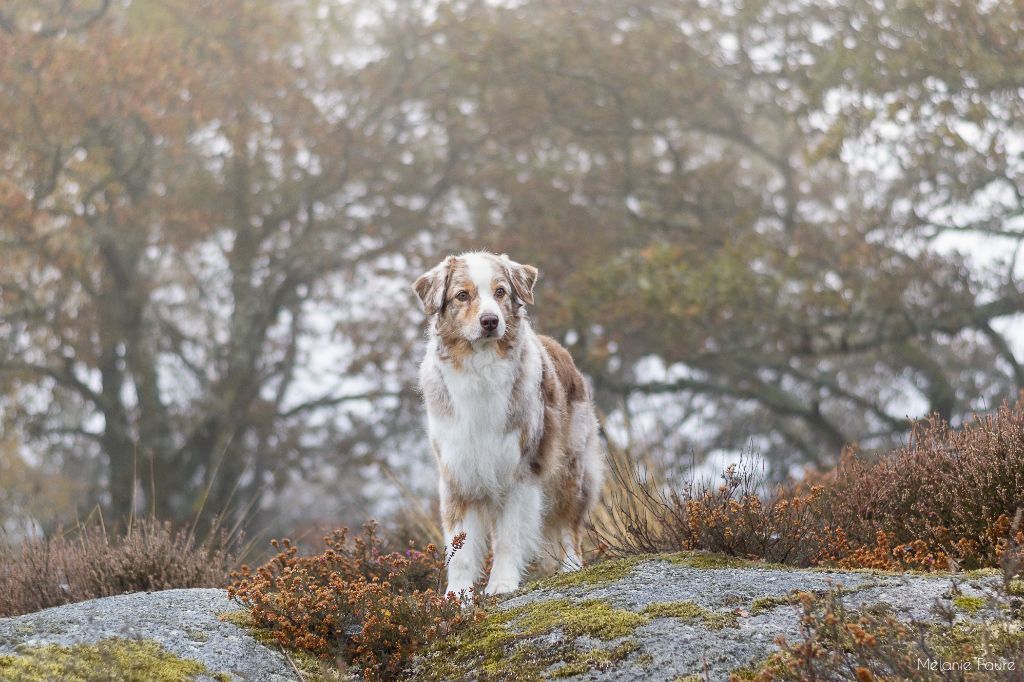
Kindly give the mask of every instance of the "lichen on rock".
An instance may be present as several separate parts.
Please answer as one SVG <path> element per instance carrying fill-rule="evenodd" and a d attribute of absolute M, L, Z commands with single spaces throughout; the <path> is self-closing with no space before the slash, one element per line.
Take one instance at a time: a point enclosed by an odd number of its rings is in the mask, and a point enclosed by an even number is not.
<path fill-rule="evenodd" d="M 982 597 L 960 595 L 953 598 L 952 602 L 955 607 L 972 615 L 976 614 L 986 606 L 986 600 Z"/>

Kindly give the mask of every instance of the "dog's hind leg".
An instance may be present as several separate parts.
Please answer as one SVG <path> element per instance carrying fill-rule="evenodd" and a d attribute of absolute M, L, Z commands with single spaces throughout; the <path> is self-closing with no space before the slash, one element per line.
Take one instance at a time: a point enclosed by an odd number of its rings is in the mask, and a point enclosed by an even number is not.
<path fill-rule="evenodd" d="M 561 572 L 570 572 L 578 570 L 583 566 L 582 560 L 581 545 L 579 537 L 580 533 L 566 526 L 562 532 L 561 547 L 562 551 L 561 568 Z"/>

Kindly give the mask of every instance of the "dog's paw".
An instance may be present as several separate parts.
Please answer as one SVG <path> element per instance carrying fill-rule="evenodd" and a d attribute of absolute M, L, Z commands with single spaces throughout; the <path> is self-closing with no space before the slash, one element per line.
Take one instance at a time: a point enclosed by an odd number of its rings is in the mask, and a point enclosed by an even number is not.
<path fill-rule="evenodd" d="M 449 583 L 445 591 L 446 593 L 452 593 L 463 601 L 468 602 L 472 600 L 473 590 L 473 586 L 471 583 L 467 584 L 459 583 Z"/>
<path fill-rule="evenodd" d="M 510 579 L 500 579 L 496 580 L 491 580 L 487 585 L 485 589 L 485 595 L 497 595 L 510 593 L 516 591 L 519 587 L 519 581 Z"/>

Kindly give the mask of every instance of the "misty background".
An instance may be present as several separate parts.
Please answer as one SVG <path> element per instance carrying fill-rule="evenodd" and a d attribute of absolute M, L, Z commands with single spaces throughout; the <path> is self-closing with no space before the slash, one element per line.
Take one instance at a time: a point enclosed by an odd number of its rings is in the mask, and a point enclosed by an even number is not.
<path fill-rule="evenodd" d="M 1024 8 L 1020 3 L 919 0 L 414 2 L 342 0 L 7 0 L 0 8 L 0 523 L 12 532 L 29 524 L 46 531 L 99 511 L 109 520 L 143 512 L 178 521 L 237 518 L 250 529 L 281 534 L 398 514 L 409 501 L 430 507 L 435 483 L 414 382 L 425 325 L 408 283 L 451 251 L 485 247 L 540 268 L 533 324 L 566 344 L 591 382 L 610 437 L 670 471 L 708 470 L 746 450 L 778 478 L 834 467 L 847 443 L 869 452 L 907 441 L 911 419 L 934 413 L 955 423 L 1015 398 L 1024 385 L 1020 250 L 1024 227 Z"/>

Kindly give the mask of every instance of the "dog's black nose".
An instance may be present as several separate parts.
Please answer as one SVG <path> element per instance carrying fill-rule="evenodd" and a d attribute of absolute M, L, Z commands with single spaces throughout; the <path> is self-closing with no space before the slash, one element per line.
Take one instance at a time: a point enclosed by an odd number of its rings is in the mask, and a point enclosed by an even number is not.
<path fill-rule="evenodd" d="M 489 333 L 497 330 L 499 323 L 499 319 L 497 315 L 488 313 L 480 316 L 480 323 L 483 329 Z"/>

